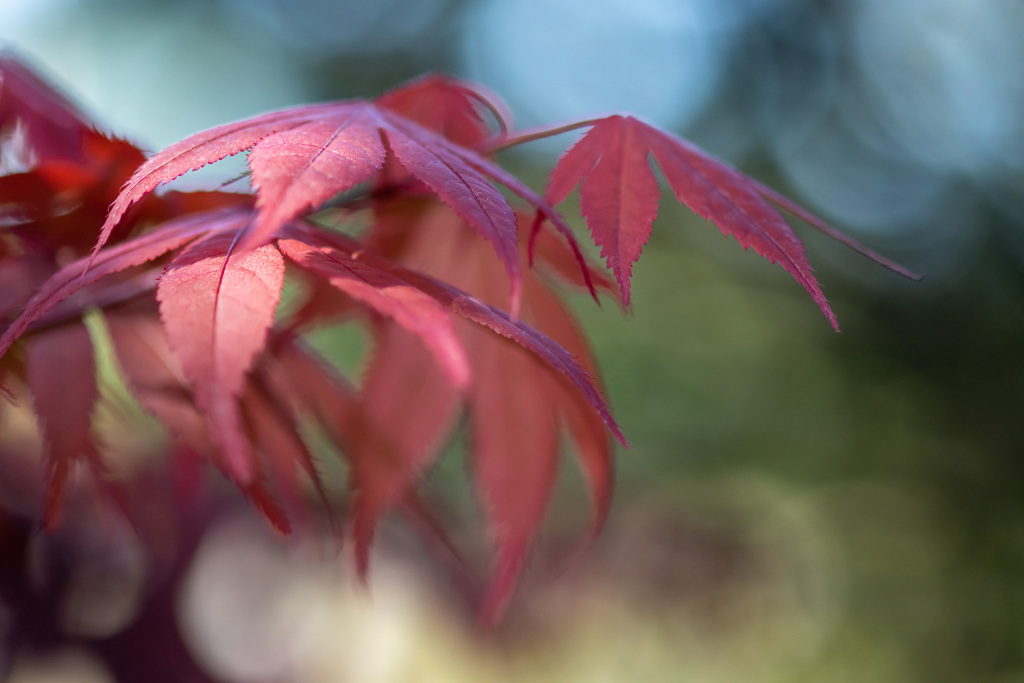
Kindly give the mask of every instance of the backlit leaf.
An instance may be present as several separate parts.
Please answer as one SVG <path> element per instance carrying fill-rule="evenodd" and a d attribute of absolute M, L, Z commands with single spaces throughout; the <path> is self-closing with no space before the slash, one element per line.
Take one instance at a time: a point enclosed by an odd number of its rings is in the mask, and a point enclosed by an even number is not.
<path fill-rule="evenodd" d="M 158 284 L 157 297 L 169 342 L 179 358 L 184 374 L 194 387 L 197 404 L 209 420 L 213 439 L 222 450 L 230 475 L 243 485 L 252 482 L 254 473 L 253 456 L 243 428 L 237 400 L 254 359 L 263 349 L 283 285 L 284 260 L 272 244 L 241 254 L 231 254 L 232 234 L 219 234 L 195 243 L 170 264 Z"/>
<path fill-rule="evenodd" d="M 553 204 L 561 201 L 577 184 L 581 184 L 581 210 L 596 242 L 619 283 L 624 303 L 628 304 L 632 266 L 649 237 L 660 193 L 650 165 L 649 156 L 656 160 L 678 200 L 737 239 L 744 248 L 750 247 L 770 261 L 781 265 L 809 292 L 833 327 L 838 328 L 836 320 L 813 274 L 802 245 L 790 226 L 762 195 L 759 184 L 687 142 L 656 129 L 628 116 L 613 116 L 598 121 L 563 157 L 552 172 L 547 197 Z"/>
<path fill-rule="evenodd" d="M 47 331 L 36 336 L 29 350 L 26 364 L 29 385 L 34 397 L 34 408 L 44 437 L 45 453 L 44 465 L 47 483 L 43 522 L 44 527 L 51 529 L 55 527 L 60 514 L 63 492 L 73 463 L 79 459 L 91 459 L 96 455 L 91 431 L 93 409 L 98 395 L 93 350 L 88 330 L 83 323 L 72 323 Z"/>

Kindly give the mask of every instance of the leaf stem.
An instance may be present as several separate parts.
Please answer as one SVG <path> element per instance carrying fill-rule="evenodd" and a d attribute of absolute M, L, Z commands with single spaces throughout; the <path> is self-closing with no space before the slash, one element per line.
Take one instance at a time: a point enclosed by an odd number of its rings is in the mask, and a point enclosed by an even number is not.
<path fill-rule="evenodd" d="M 762 184 L 755 181 L 755 187 L 762 196 L 777 207 L 793 215 L 837 241 L 878 264 L 904 277 L 914 281 L 922 280 L 922 275 L 911 270 L 863 245 L 856 240 L 834 228 L 818 217 L 774 190 Z"/>
<path fill-rule="evenodd" d="M 477 84 L 460 81 L 460 86 L 472 97 L 488 110 L 494 118 L 498 126 L 499 131 L 496 137 L 503 138 L 509 134 L 509 125 L 511 121 L 511 113 L 498 96 L 489 90 Z"/>
<path fill-rule="evenodd" d="M 605 117 L 600 117 L 560 124 L 540 126 L 523 130 L 512 134 L 503 133 L 493 137 L 480 145 L 479 151 L 486 153 L 495 153 L 525 143 L 557 135 L 593 125 Z"/>

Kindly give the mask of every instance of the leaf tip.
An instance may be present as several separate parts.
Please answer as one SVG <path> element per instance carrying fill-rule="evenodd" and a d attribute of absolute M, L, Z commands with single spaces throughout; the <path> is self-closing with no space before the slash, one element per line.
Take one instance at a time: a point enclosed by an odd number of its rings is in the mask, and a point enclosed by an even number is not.
<path fill-rule="evenodd" d="M 833 329 L 834 332 L 841 333 L 837 318 L 826 301 L 823 298 L 819 303 L 821 309 L 826 318 Z"/>
<path fill-rule="evenodd" d="M 525 568 L 526 547 L 504 548 L 498 560 L 497 568 L 483 598 L 478 614 L 478 623 L 483 632 L 492 632 L 499 624 L 506 612 L 512 596 Z"/>
<path fill-rule="evenodd" d="M 275 530 L 284 535 L 290 535 L 293 529 L 286 514 L 278 504 L 262 481 L 255 481 L 251 484 L 241 488 L 243 492 L 257 509 L 271 525 Z"/>
<path fill-rule="evenodd" d="M 621 445 L 624 450 L 629 451 L 631 448 L 627 439 L 617 424 L 613 422 L 610 426 L 611 431 L 617 442 Z"/>
<path fill-rule="evenodd" d="M 52 478 L 47 488 L 45 496 L 44 510 L 41 525 L 44 532 L 51 533 L 55 531 L 59 527 L 63 515 L 64 501 L 64 491 L 66 480 L 66 470 L 64 475 L 59 475 Z"/>
<path fill-rule="evenodd" d="M 367 504 L 364 497 L 360 496 L 359 502 L 357 502 L 353 524 L 354 557 L 357 579 L 361 585 L 366 586 L 368 582 L 370 559 L 370 550 L 374 536 L 376 521 L 376 515 Z"/>

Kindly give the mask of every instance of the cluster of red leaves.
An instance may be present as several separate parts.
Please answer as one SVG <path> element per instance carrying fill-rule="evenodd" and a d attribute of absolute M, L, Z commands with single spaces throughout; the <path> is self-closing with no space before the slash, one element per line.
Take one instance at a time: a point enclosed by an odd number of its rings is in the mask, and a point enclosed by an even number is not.
<path fill-rule="evenodd" d="M 591 535 L 601 529 L 611 497 L 612 438 L 626 443 L 604 400 L 593 355 L 552 284 L 615 292 L 628 305 L 631 269 L 649 235 L 660 196 L 650 159 L 655 159 L 678 200 L 792 274 L 836 325 L 796 235 L 774 207 L 780 207 L 833 234 L 829 227 L 762 185 L 677 138 L 630 117 L 616 116 L 538 131 L 514 132 L 497 98 L 469 84 L 438 76 L 423 78 L 370 101 L 357 100 L 295 107 L 194 134 L 145 160 L 133 145 L 98 133 L 76 108 L 11 55 L 0 54 L 0 266 L 0 382 L 10 394 L 29 393 L 44 436 L 46 491 L 43 525 L 54 526 L 72 463 L 83 462 L 102 480 L 108 480 L 91 421 L 98 397 L 93 347 L 82 315 L 101 310 L 123 377 L 140 404 L 167 426 L 177 453 L 208 458 L 283 532 L 304 508 L 309 483 L 325 497 L 314 458 L 300 434 L 304 424 L 316 423 L 348 461 L 353 498 L 351 526 L 359 568 L 365 572 L 375 524 L 389 510 L 398 509 L 445 540 L 417 486 L 463 416 L 468 427 L 471 473 L 496 550 L 492 578 L 481 608 L 487 620 L 499 616 L 530 553 L 554 487 L 563 433 L 569 437 L 593 498 Z M 555 166 L 545 195 L 535 192 L 495 162 L 496 150 L 571 128 L 590 128 Z M 362 376 L 351 382 L 303 341 L 317 327 L 353 322 L 367 326 L 375 346 Z M 254 195 L 223 192 L 153 192 L 158 186 L 200 167 L 246 150 Z M 615 279 L 588 264 L 556 205 L 577 185 L 588 227 Z M 295 302 L 280 307 L 285 279 L 295 283 Z M 361 223 L 360 238 L 336 227 Z M 515 210 L 498 186 L 519 199 Z"/>

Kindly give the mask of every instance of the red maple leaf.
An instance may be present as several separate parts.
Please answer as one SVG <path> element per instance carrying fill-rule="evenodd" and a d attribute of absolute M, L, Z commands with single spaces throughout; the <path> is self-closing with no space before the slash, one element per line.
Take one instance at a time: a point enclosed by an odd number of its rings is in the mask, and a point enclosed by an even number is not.
<path fill-rule="evenodd" d="M 341 383 L 333 383 L 311 352 L 288 336 L 275 335 L 268 345 L 268 353 L 260 356 L 239 392 L 237 402 L 242 419 L 234 438 L 245 438 L 241 448 L 252 458 L 242 465 L 250 474 L 248 482 L 235 480 L 242 491 L 276 528 L 284 532 L 291 531 L 290 516 L 304 517 L 308 505 L 302 492 L 301 477 L 307 477 L 325 499 L 313 458 L 299 436 L 300 408 L 311 410 L 281 382 L 282 369 L 317 363 L 317 379 L 336 396 L 335 407 L 351 400 L 349 388 Z M 154 301 L 138 300 L 107 311 L 106 322 L 118 361 L 128 386 L 144 408 L 163 422 L 177 443 L 179 458 L 191 454 L 210 458 L 221 470 L 231 472 L 227 454 L 218 447 L 213 419 L 200 409 L 194 384 L 187 379 L 179 356 L 173 348 Z M 304 384 L 310 384 L 310 378 L 304 377 Z"/>
<path fill-rule="evenodd" d="M 63 264 L 90 250 L 112 200 L 145 156 L 133 144 L 100 134 L 77 108 L 12 54 L 0 51 L 0 144 L 5 145 L 3 160 L 15 156 L 17 171 L 0 175 L 0 261 L 0 322 L 8 323 L 14 315 Z M 73 462 L 83 459 L 97 475 L 104 471 L 92 433 L 92 415 L 97 395 L 92 342 L 80 316 L 87 305 L 107 306 L 152 287 L 153 278 L 133 271 L 107 280 L 37 320 L 25 345 L 24 365 L 7 355 L 0 364 L 4 384 L 17 383 L 29 389 L 44 439 L 44 462 L 48 484 L 42 524 L 50 529 L 60 516 L 61 493 Z M 169 193 L 162 197 L 148 196 L 119 227 L 112 239 L 117 242 L 139 227 L 166 217 L 239 201 L 238 196 L 219 193 Z M 57 295 L 60 299 L 77 289 L 77 285 Z M 132 263 L 121 262 L 116 270 L 123 271 Z M 67 377 L 77 378 L 69 387 Z"/>
<path fill-rule="evenodd" d="M 779 263 L 809 292 L 833 327 L 838 330 L 837 321 L 818 285 L 799 239 L 773 205 L 778 205 L 880 263 L 911 278 L 915 275 L 832 229 L 815 216 L 728 165 L 687 142 L 629 116 L 616 115 L 592 122 L 590 130 L 561 157 L 551 174 L 546 196 L 553 204 L 562 201 L 578 183 L 580 187 L 580 207 L 595 241 L 620 285 L 623 303 L 629 304 L 632 267 L 648 239 L 657 212 L 660 189 L 650 164 L 651 157 L 657 162 L 677 200 L 737 239 L 745 249 L 750 247 L 773 263 Z"/>
<path fill-rule="evenodd" d="M 501 338 L 482 333 L 478 326 L 462 324 L 459 330 L 469 353 L 473 380 L 464 400 L 469 419 L 470 463 L 479 496 L 497 549 L 491 584 L 483 601 L 482 616 L 487 623 L 496 620 L 503 610 L 531 552 L 554 489 L 563 428 L 573 439 L 576 455 L 590 485 L 595 510 L 588 539 L 602 527 L 611 498 L 611 449 L 606 426 L 592 407 L 593 397 L 548 365 Z M 356 507 L 357 551 L 365 554 L 374 520 L 381 511 L 401 497 L 437 455 L 453 422 L 452 403 L 457 398 L 439 375 L 421 370 L 423 359 L 409 352 L 404 336 L 392 330 L 386 344 L 404 349 L 401 355 L 376 353 L 367 373 L 365 403 L 379 434 L 401 433 L 386 443 L 360 443 L 351 451 L 357 469 L 372 471 L 372 480 L 386 483 L 388 489 L 364 489 Z M 509 306 L 507 280 L 494 256 L 451 211 L 428 200 L 406 199 L 380 202 L 369 243 L 398 261 L 432 274 L 499 308 Z M 574 321 L 540 273 L 526 269 L 520 319 L 566 349 L 596 383 L 598 375 L 593 356 Z M 538 263 L 569 282 L 583 285 L 573 252 L 562 243 L 546 239 L 537 244 Z M 530 229 L 531 219 L 521 216 L 524 234 Z M 602 275 L 593 273 L 592 280 L 607 287 Z M 524 262 L 529 258 L 524 246 L 520 255 Z M 406 379 L 396 382 L 399 371 Z"/>
<path fill-rule="evenodd" d="M 42 332 L 37 335 L 29 349 L 26 360 L 28 385 L 34 397 L 33 407 L 39 419 L 45 445 L 46 497 L 43 527 L 53 529 L 59 518 L 63 493 L 71 464 L 80 458 L 97 467 L 99 455 L 93 443 L 92 430 L 92 412 L 98 396 L 93 357 L 93 348 L 88 331 L 83 323 L 78 322 Z M 68 382 L 67 377 L 75 377 L 75 382 Z"/>
<path fill-rule="evenodd" d="M 493 134 L 486 118 L 492 117 L 501 134 L 508 131 L 512 118 L 506 106 L 495 94 L 485 91 L 481 86 L 438 74 L 431 74 L 405 84 L 377 98 L 375 103 L 442 135 L 446 138 L 465 147 L 476 148 Z"/>
<path fill-rule="evenodd" d="M 194 388 L 197 406 L 208 418 L 212 433 L 235 479 L 246 484 L 253 479 L 252 458 L 242 434 L 241 416 L 237 401 L 254 358 L 263 350 L 284 283 L 284 258 L 270 245 L 233 256 L 230 247 L 236 236 L 225 230 L 195 241 L 170 263 L 160 278 L 156 294 L 168 338 L 179 359 L 186 378 Z"/>
<path fill-rule="evenodd" d="M 83 156 L 83 138 L 93 125 L 81 111 L 53 86 L 41 77 L 20 58 L 8 50 L 0 50 L 0 138 L 14 135 L 16 131 L 23 139 L 15 141 L 22 147 L 12 151 L 22 157 L 20 161 L 26 164 L 38 163 L 53 159 L 80 161 Z"/>
<path fill-rule="evenodd" d="M 501 614 L 532 551 L 556 483 L 562 434 L 569 435 L 594 502 L 589 539 L 605 522 L 611 495 L 612 437 L 626 443 L 603 397 L 598 371 L 588 344 L 541 270 L 595 293 L 616 288 L 627 305 L 632 268 L 649 236 L 660 193 L 650 160 L 656 161 L 678 200 L 794 275 L 836 325 L 796 235 L 775 208 L 782 208 L 898 270 L 779 195 L 686 142 L 629 117 L 617 116 L 534 132 L 514 132 L 503 104 L 477 86 L 441 76 L 427 76 L 370 101 L 352 100 L 277 111 L 197 133 L 142 162 L 137 148 L 94 132 L 73 106 L 12 57 L 0 53 L 0 135 L 22 128 L 28 169 L 0 176 L 0 286 L 0 316 L 11 321 L 0 336 L 4 368 L 32 391 L 45 440 L 48 493 L 45 518 L 52 525 L 69 467 L 78 458 L 103 472 L 90 419 L 97 395 L 90 342 L 82 317 L 87 308 L 102 308 L 125 380 L 143 407 L 166 424 L 180 457 L 207 456 L 282 531 L 304 506 L 301 478 L 309 478 L 326 501 L 313 457 L 300 436 L 300 425 L 314 419 L 350 462 L 356 556 L 364 573 L 375 525 L 388 510 L 399 508 L 447 553 L 453 550 L 419 490 L 420 479 L 438 456 L 461 411 L 467 414 L 472 474 L 496 550 L 491 582 L 482 601 L 485 620 Z M 585 125 L 592 129 L 556 164 L 545 199 L 496 163 L 491 154 L 504 147 Z M 376 345 L 361 383 L 354 387 L 301 340 L 308 328 L 354 320 L 369 327 Z M 246 150 L 255 198 L 223 193 L 152 193 L 158 186 L 194 169 Z M 587 224 L 615 279 L 591 269 L 554 205 L 578 185 Z M 343 192 L 333 204 L 345 220 L 370 206 L 362 239 L 328 228 L 313 215 Z M 278 308 L 287 275 L 298 281 L 298 305 L 285 316 Z M 514 210 L 499 187 L 518 197 L 535 218 Z M 5 354 L 19 339 L 25 350 L 23 366 Z M 67 376 L 83 377 L 75 391 L 61 391 Z"/>
<path fill-rule="evenodd" d="M 363 245 L 342 235 L 298 222 L 287 223 L 274 243 L 249 251 L 234 251 L 237 241 L 254 218 L 246 207 L 187 215 L 65 266 L 41 287 L 0 338 L 0 355 L 24 333 L 57 315 L 60 319 L 80 317 L 83 304 L 68 298 L 87 287 L 95 298 L 105 278 L 127 269 L 142 267 L 172 251 L 183 250 L 165 265 L 157 287 L 163 329 L 207 432 L 190 421 L 183 430 L 188 435 L 207 434 L 217 456 L 214 460 L 281 529 L 287 526 L 263 486 L 263 475 L 254 452 L 254 442 L 279 437 L 281 430 L 254 436 L 242 414 L 260 409 L 246 393 L 246 379 L 267 346 L 267 334 L 283 280 L 283 255 L 307 273 L 416 336 L 453 388 L 463 390 L 469 377 L 464 341 L 455 335 L 454 319 L 461 316 L 476 327 L 512 340 L 569 381 L 594 413 L 621 439 L 621 434 L 586 371 L 567 350 L 529 326 L 443 282 L 393 264 L 367 251 Z M 144 270 L 145 277 L 133 279 L 135 296 L 153 292 L 153 272 Z M 180 410 L 168 420 L 169 428 L 182 430 Z M 404 494 L 388 497 L 385 507 L 407 499 Z M 341 435 L 347 445 L 354 442 L 350 431 Z M 368 488 L 381 484 L 371 476 Z"/>
<path fill-rule="evenodd" d="M 551 221 L 569 239 L 572 233 L 562 217 L 539 195 L 488 158 L 393 110 L 408 110 L 427 96 L 442 103 L 428 109 L 427 122 L 460 137 L 477 137 L 468 131 L 475 125 L 459 99 L 450 92 L 466 92 L 441 79 L 384 95 L 381 104 L 355 100 L 292 108 L 225 125 L 192 135 L 154 155 L 136 171 L 114 202 L 94 249 L 100 250 L 129 207 L 159 185 L 187 172 L 250 149 L 248 162 L 256 195 L 257 217 L 239 243 L 242 250 L 266 244 L 289 221 L 342 192 L 376 178 L 391 158 L 451 207 L 491 243 L 508 273 L 515 308 L 521 279 L 517 247 L 517 223 L 511 207 L 493 182 L 501 183 Z M 447 96 L 435 98 L 438 89 L 445 89 Z"/>

